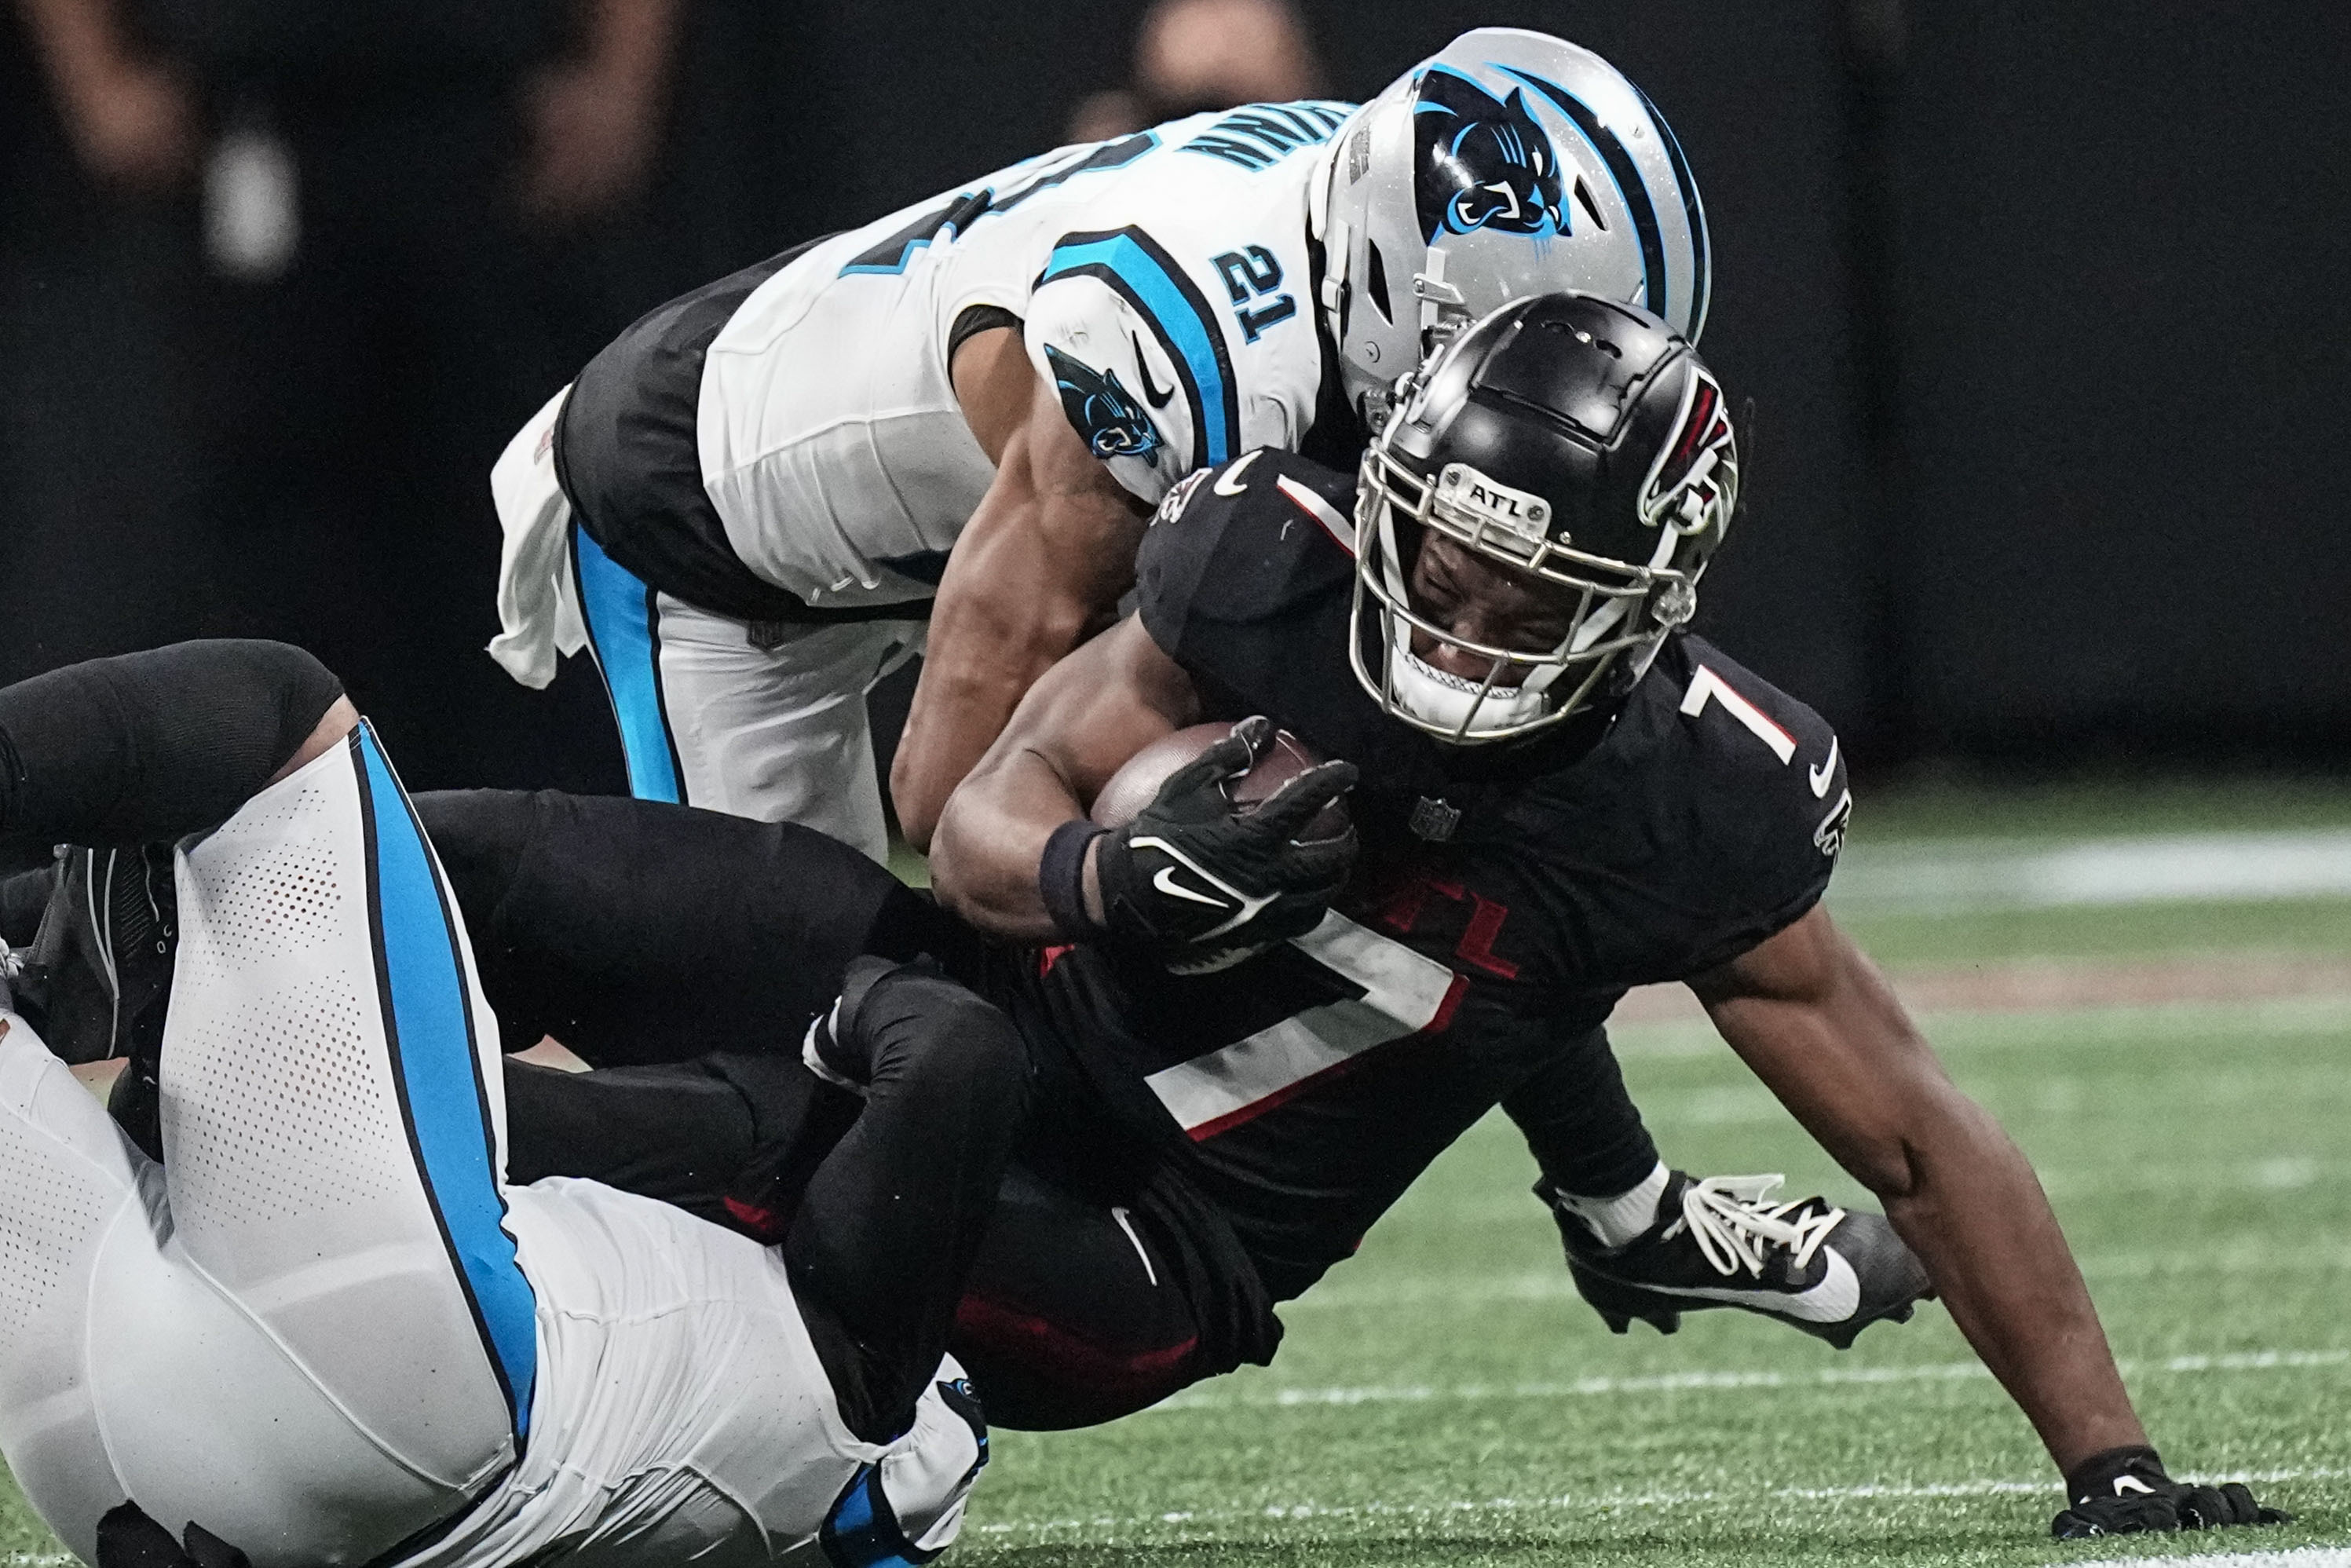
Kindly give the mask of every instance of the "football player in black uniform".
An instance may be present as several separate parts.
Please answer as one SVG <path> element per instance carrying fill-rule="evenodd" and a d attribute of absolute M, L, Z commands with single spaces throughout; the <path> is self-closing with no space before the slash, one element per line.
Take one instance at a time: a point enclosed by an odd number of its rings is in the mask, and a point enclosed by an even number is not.
<path fill-rule="evenodd" d="M 1877 1196 L 1978 1353 L 2033 1423 L 2070 1487 L 2058 1533 L 2270 1520 L 2246 1492 L 2173 1488 L 2134 1413 L 2079 1272 L 2029 1164 L 1988 1114 L 1956 1089 L 1880 976 L 1819 905 L 1852 810 L 1835 737 L 1815 714 L 1687 632 L 1698 575 L 1736 505 L 1737 448 L 1719 388 L 1688 345 L 1646 312 L 1587 296 L 1523 299 L 1482 319 L 1422 371 L 1353 476 L 1265 450 L 1187 483 L 1160 508 L 1139 555 L 1137 611 L 1042 679 L 943 816 L 931 869 L 944 904 L 998 937 L 1076 944 L 1036 984 L 1081 1066 L 1106 1085 L 1138 1082 L 1186 1146 L 1194 1184 L 1229 1221 L 1273 1297 L 1293 1296 L 1338 1259 L 1438 1152 L 1499 1103 L 1526 1131 L 1540 1164 L 1574 1156 L 1549 1124 L 1588 1074 L 1601 1022 L 1631 986 L 1676 979 L 1694 988 L 1725 1039 L 1823 1145 Z M 1613 1319 L 1707 1302 L 1842 1299 L 1851 1322 L 1911 1300 L 1901 1249 L 1815 1200 L 1756 1226 L 1754 1205 L 1676 1179 L 1648 1232 L 1614 1249 L 1563 1214 L 1561 1229 L 1584 1291 Z M 1202 720 L 1235 720 L 1231 736 L 1170 777 L 1140 817 L 1113 831 L 1086 818 L 1093 795 L 1144 745 Z M 1251 766 L 1277 724 L 1332 758 L 1251 811 L 1229 805 L 1222 786 Z M 1307 823 L 1347 787 L 1361 863 Z"/>
<path fill-rule="evenodd" d="M 2079 1276 L 2022 1155 L 1949 1082 L 1874 972 L 1817 907 L 1850 810 L 1834 738 L 1813 715 L 1678 628 L 1733 503 L 1736 452 L 1716 386 L 1683 341 L 1626 308 L 1556 296 L 1508 308 L 1443 353 L 1366 458 L 1364 482 L 1272 451 L 1242 457 L 1171 495 L 1139 556 L 1139 612 L 1049 674 L 950 810 L 934 870 L 956 910 L 1017 942 L 985 946 L 858 854 L 809 831 L 635 801 L 467 791 L 417 800 L 475 939 L 483 987 L 509 1040 L 555 1035 L 600 1070 L 573 1075 L 508 1064 L 512 1179 L 582 1175 L 676 1201 L 771 1239 L 789 1227 L 822 1126 L 852 1120 L 862 1074 L 836 1041 L 861 1031 L 872 992 L 853 955 L 930 956 L 1012 1017 L 1033 1058 L 1029 1129 L 968 1279 L 951 1343 L 1001 1426 L 1070 1426 L 1107 1419 L 1275 1350 L 1274 1303 L 1309 1289 L 1452 1140 L 1499 1103 L 1529 1134 L 1580 1286 L 1615 1324 L 1717 1303 L 1764 1310 L 1838 1343 L 1914 1299 L 1918 1264 L 1880 1217 L 1666 1174 L 1617 1078 L 1601 1021 L 1631 984 L 1688 979 L 1730 1040 L 1813 1133 L 1879 1194 L 1978 1349 L 2037 1426 L 2073 1488 L 2061 1534 L 2269 1520 L 2247 1492 L 2170 1484 L 2129 1406 Z M 1142 745 L 1198 717 L 1237 721 L 1236 735 L 1171 777 L 1132 824 L 1097 833 L 1082 808 Z M 1338 758 L 1255 813 L 1236 811 L 1218 786 L 1264 745 L 1270 719 Z M 1351 841 L 1292 839 L 1356 774 Z M 1614 1242 L 1564 1193 L 1621 1194 Z M 52 911 L 93 904 L 88 864 L 60 883 Z M 128 961 L 128 947 L 78 925 L 81 945 Z M 139 1031 L 92 1008 L 94 1034 Z"/>

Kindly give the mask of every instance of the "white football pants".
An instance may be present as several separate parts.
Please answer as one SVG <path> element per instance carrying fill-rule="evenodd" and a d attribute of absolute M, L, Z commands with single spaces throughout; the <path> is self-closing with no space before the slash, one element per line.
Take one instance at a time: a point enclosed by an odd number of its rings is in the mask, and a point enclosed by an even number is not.
<path fill-rule="evenodd" d="M 567 386 L 514 436 L 492 471 L 492 487 L 504 535 L 498 602 L 503 631 L 487 650 L 520 684 L 540 690 L 556 676 L 559 656 L 589 646 L 605 682 L 619 728 L 632 795 L 764 821 L 793 822 L 820 831 L 880 861 L 886 859 L 887 837 L 865 699 L 872 687 L 921 650 L 926 622 L 917 620 L 766 627 L 756 643 L 752 627 L 651 590 L 577 528 L 554 470 L 554 427 L 570 392 Z"/>
<path fill-rule="evenodd" d="M 128 1498 L 176 1535 L 191 1521 L 248 1552 L 256 1568 L 367 1561 L 455 1513 L 511 1468 L 531 1414 L 538 1347 L 534 1295 L 505 1222 L 502 1083 L 496 1022 L 480 995 L 455 899 L 371 732 L 364 730 L 251 800 L 226 825 L 181 846 L 176 876 L 182 932 L 160 1073 L 165 1166 L 148 1161 L 19 1017 L 0 1040 L 0 1450 L 34 1508 L 77 1553 L 92 1559 L 99 1517 Z"/>
<path fill-rule="evenodd" d="M 885 621 L 772 628 L 774 638 L 755 643 L 751 627 L 654 591 L 603 554 L 591 537 L 573 528 L 570 560 L 588 641 L 612 701 L 634 796 L 708 809 L 758 821 L 792 822 L 820 831 L 882 862 L 887 859 L 887 837 L 866 701 L 871 689 L 920 650 L 925 627 L 922 622 Z"/>

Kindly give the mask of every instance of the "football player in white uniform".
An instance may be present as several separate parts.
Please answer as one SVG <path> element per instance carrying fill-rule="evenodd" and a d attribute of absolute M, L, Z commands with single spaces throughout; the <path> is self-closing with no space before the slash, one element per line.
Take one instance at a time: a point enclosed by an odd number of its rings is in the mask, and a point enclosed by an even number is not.
<path fill-rule="evenodd" d="M 1395 381 L 1457 324 L 1520 294 L 1568 286 L 1644 305 L 1694 339 L 1705 316 L 1710 260 L 1699 194 L 1670 131 L 1637 88 L 1594 54 L 1540 33 L 1486 28 L 1466 34 L 1363 107 L 1313 100 L 1197 115 L 1108 142 L 1065 148 L 725 278 L 654 311 L 606 349 L 514 439 L 492 476 L 506 538 L 496 656 L 525 685 L 551 680 L 558 653 L 591 648 L 611 695 L 635 794 L 819 828 L 880 857 L 886 845 L 862 697 L 928 637 L 928 657 L 891 783 L 903 826 L 917 845 L 1032 680 L 1114 612 L 1148 512 L 1178 480 L 1261 445 L 1317 451 L 1351 464 Z"/>
<path fill-rule="evenodd" d="M 189 1568 L 240 1552 L 256 1568 L 370 1563 L 475 1568 L 587 1555 L 613 1563 L 828 1562 L 840 1567 L 925 1561 L 953 1540 L 987 1448 L 977 1403 L 942 1346 L 1020 1115 L 1027 1063 L 1008 1021 L 931 970 L 869 962 L 832 1021 L 826 1052 L 855 1121 L 813 1167 L 784 1244 L 772 1249 L 660 1203 L 576 1180 L 507 1187 L 498 1031 L 442 866 L 375 738 L 318 662 L 283 644 L 215 642 L 90 663 L 0 690 L 0 844 L 176 842 L 177 958 L 160 1053 L 160 1161 L 150 1157 L 44 1044 L 0 981 L 0 1448 L 25 1496 L 74 1552 L 103 1568 Z"/>

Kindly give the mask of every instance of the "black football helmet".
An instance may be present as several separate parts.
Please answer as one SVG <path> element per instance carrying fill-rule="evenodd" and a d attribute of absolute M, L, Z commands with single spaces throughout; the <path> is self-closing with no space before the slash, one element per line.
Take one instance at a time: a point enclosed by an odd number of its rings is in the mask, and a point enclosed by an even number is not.
<path fill-rule="evenodd" d="M 1619 701 L 1648 666 L 1666 634 L 1695 613 L 1697 581 L 1733 516 L 1740 471 L 1736 440 L 1719 384 L 1687 341 L 1646 310 L 1590 295 L 1564 292 L 1520 298 L 1474 322 L 1402 385 L 1396 408 L 1364 456 L 1356 514 L 1357 576 L 1352 630 L 1353 668 L 1366 690 L 1393 716 L 1453 745 L 1512 738 Z M 1407 586 L 1425 531 L 1433 529 L 1485 559 L 1576 595 L 1566 637 L 1549 649 L 1499 648 L 1458 638 L 1415 609 Z M 1426 663 L 1413 649 L 1415 632 L 1467 652 L 1489 665 L 1483 680 L 1467 679 Z"/>

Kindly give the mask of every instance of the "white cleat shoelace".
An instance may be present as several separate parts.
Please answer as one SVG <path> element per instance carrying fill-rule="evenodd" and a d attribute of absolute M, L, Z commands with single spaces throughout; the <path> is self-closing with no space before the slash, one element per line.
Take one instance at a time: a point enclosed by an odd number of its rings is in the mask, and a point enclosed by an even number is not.
<path fill-rule="evenodd" d="M 1683 1221 L 1711 1267 L 1726 1277 L 1735 1276 L 1740 1268 L 1760 1279 L 1772 1247 L 1787 1248 L 1795 1269 L 1804 1269 L 1832 1231 L 1846 1218 L 1846 1210 L 1834 1206 L 1818 1212 L 1794 1213 L 1804 1207 L 1801 1202 L 1770 1203 L 1768 1198 L 1786 1182 L 1783 1174 L 1711 1177 L 1692 1181 L 1682 1195 Z"/>

